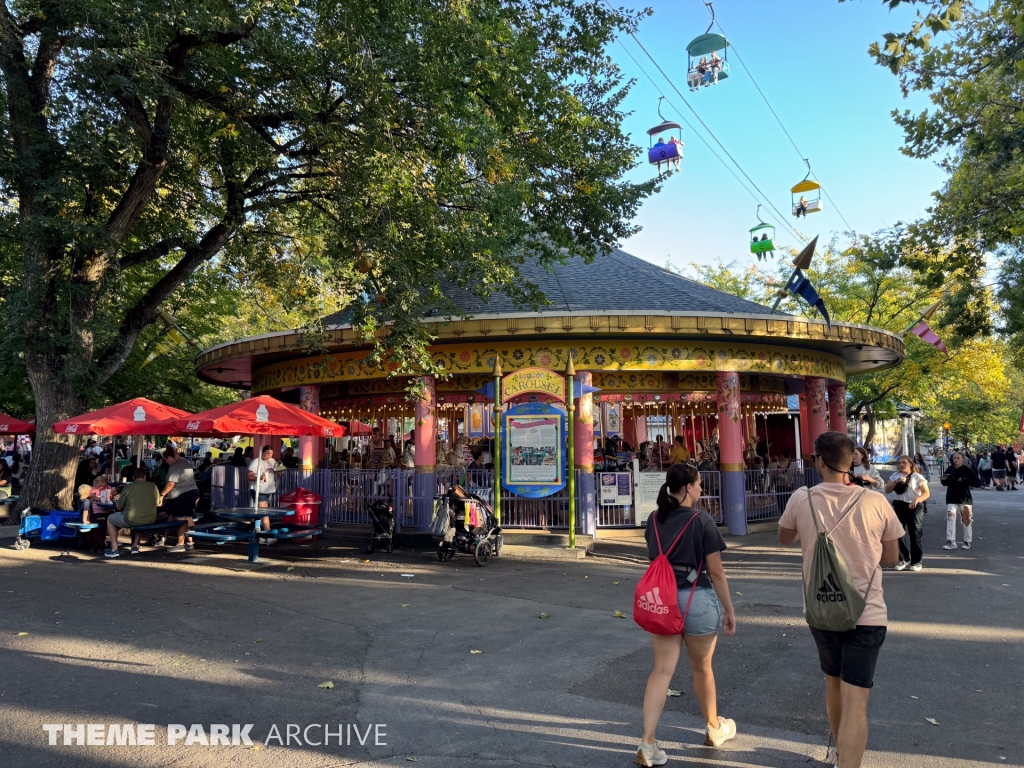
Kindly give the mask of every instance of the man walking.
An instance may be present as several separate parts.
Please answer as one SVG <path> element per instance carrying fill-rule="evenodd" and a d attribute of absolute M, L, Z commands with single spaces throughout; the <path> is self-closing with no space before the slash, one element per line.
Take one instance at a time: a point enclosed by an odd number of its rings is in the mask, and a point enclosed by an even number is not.
<path fill-rule="evenodd" d="M 1007 463 L 1006 453 L 1001 445 L 997 446 L 991 457 L 991 462 L 993 483 L 997 491 L 1005 491 Z"/>
<path fill-rule="evenodd" d="M 854 629 L 846 631 L 811 629 L 818 653 L 820 666 L 826 677 L 826 711 L 835 743 L 839 768 L 859 768 L 866 748 L 868 731 L 867 710 L 878 654 L 886 636 L 887 612 L 882 590 L 882 566 L 894 566 L 898 561 L 898 542 L 904 531 L 886 497 L 848 484 L 852 466 L 854 444 L 848 437 L 837 432 L 825 432 L 814 441 L 814 465 L 824 481 L 811 491 L 796 492 L 790 499 L 779 523 L 779 540 L 785 546 L 799 540 L 802 551 L 804 584 L 809 580 L 819 531 L 827 533 L 844 560 L 854 584 L 865 600 L 865 607 Z M 813 498 L 813 514 L 809 496 Z"/>

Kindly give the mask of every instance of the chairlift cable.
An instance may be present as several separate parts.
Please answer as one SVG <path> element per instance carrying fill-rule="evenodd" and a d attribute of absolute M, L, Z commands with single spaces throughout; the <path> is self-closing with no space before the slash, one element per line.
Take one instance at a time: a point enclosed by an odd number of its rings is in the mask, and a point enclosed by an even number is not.
<path fill-rule="evenodd" d="M 633 32 L 628 33 L 654 65 L 687 107 L 721 149 L 754 188 L 781 219 L 785 220 L 785 216 L 777 209 L 768 196 L 764 193 L 725 147 L 715 134 L 699 115 L 657 61 L 639 40 Z M 806 238 L 800 238 L 792 227 L 788 227 L 797 237 L 798 241 L 803 242 Z"/>
<path fill-rule="evenodd" d="M 643 67 L 620 39 L 619 44 L 641 72 L 658 92 L 659 97 L 665 101 L 679 116 L 682 121 L 690 130 L 709 150 L 730 173 L 747 193 L 760 205 L 764 194 L 761 199 L 751 190 L 714 148 L 695 128 L 686 118 L 681 111 L 668 97 L 663 95 L 659 87 L 652 77 Z M 792 234 L 797 242 L 801 243 L 807 241 L 789 223 L 786 217 L 769 214 L 778 223 Z M 779 212 L 768 202 L 768 203 L 777 214 Z"/>
<path fill-rule="evenodd" d="M 727 34 L 720 22 L 715 18 L 714 24 L 718 26 L 724 36 L 728 39 L 734 55 L 748 76 L 771 113 L 798 155 L 803 160 L 805 156 L 798 146 L 790 133 L 760 87 L 756 80 L 738 52 L 734 42 Z M 844 223 L 849 231 L 853 231 L 853 229 L 829 194 L 827 188 L 822 186 L 822 191 Z"/>

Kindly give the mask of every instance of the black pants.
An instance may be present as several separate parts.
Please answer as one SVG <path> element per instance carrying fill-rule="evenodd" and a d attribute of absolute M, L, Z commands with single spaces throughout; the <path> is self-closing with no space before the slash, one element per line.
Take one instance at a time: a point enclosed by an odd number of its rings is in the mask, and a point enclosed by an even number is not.
<path fill-rule="evenodd" d="M 909 503 L 895 499 L 892 503 L 899 522 L 905 527 L 907 535 L 899 540 L 900 561 L 909 562 L 913 564 L 920 563 L 923 557 L 922 536 L 925 507 L 920 501 L 915 509 L 909 509 Z M 906 541 L 908 537 L 910 542 L 909 550 Z"/>

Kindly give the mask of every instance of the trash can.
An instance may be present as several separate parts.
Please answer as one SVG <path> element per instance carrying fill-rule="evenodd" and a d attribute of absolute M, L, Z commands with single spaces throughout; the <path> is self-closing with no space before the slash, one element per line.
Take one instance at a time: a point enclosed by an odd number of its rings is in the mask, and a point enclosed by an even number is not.
<path fill-rule="evenodd" d="M 321 496 L 302 487 L 281 496 L 279 502 L 283 508 L 291 508 L 295 509 L 295 514 L 283 519 L 282 524 L 301 528 L 318 527 L 321 501 Z"/>

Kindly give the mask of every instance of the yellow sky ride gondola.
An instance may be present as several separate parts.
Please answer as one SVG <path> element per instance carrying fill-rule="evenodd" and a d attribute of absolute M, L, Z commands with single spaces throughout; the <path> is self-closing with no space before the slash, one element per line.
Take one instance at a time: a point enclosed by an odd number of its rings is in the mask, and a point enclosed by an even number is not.
<path fill-rule="evenodd" d="M 823 202 L 821 198 L 821 185 L 817 182 L 809 179 L 811 172 L 809 160 L 805 159 L 808 170 L 807 176 L 802 181 L 791 188 L 792 213 L 797 218 L 813 213 L 823 211 Z M 807 193 L 814 193 L 808 197 Z"/>

